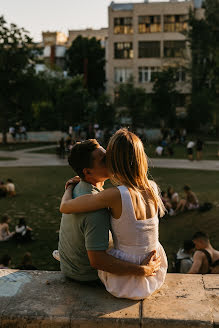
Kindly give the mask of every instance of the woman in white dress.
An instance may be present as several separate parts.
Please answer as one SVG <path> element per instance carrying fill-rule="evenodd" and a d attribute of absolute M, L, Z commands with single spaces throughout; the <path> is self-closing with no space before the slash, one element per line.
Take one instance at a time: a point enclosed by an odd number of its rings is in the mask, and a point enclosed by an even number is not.
<path fill-rule="evenodd" d="M 60 208 L 61 212 L 65 213 L 94 211 L 103 208 L 109 208 L 111 211 L 111 222 L 114 247 L 108 251 L 110 255 L 123 260 L 137 264 L 141 264 L 153 250 L 157 250 L 157 255 L 161 257 L 161 265 L 159 270 L 153 276 L 145 277 L 126 275 L 128 276 L 120 276 L 108 272 L 98 271 L 99 277 L 109 292 L 113 295 L 120 298 L 125 298 L 137 300 L 145 298 L 161 287 L 165 279 L 167 268 L 167 262 L 166 255 L 158 239 L 158 211 L 160 216 L 164 215 L 165 209 L 160 197 L 156 183 L 147 179 L 148 166 L 147 159 L 142 142 L 137 136 L 126 129 L 119 129 L 112 137 L 107 148 L 106 157 L 106 163 L 111 181 L 119 187 L 109 188 L 94 195 L 84 195 L 75 199 L 71 199 L 71 193 L 66 192 L 63 197 Z"/>

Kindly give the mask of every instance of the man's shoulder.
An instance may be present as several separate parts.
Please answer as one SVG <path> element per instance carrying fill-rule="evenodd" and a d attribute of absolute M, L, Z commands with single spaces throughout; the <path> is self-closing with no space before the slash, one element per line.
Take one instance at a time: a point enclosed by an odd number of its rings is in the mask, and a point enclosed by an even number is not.
<path fill-rule="evenodd" d="M 194 259 L 197 258 L 202 258 L 206 257 L 205 252 L 205 250 L 199 249 L 201 250 L 196 250 L 194 254 Z"/>

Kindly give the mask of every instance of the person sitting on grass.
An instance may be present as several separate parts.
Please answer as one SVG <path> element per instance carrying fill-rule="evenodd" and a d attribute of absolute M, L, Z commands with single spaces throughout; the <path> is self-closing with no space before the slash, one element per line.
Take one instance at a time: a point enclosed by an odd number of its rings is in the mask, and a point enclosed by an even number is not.
<path fill-rule="evenodd" d="M 7 179 L 6 187 L 7 191 L 7 195 L 11 197 L 12 197 L 16 195 L 15 186 L 12 180 L 11 179 Z"/>
<path fill-rule="evenodd" d="M 23 217 L 19 219 L 19 222 L 17 226 L 16 224 L 15 230 L 16 234 L 15 235 L 15 239 L 18 241 L 31 241 L 32 239 L 32 234 L 31 236 L 32 228 L 28 227 L 25 220 Z"/>
<path fill-rule="evenodd" d="M 176 266 L 177 272 L 182 273 L 186 273 L 191 269 L 193 262 L 193 255 L 195 248 L 195 246 L 192 240 L 185 240 L 184 243 L 183 248 L 180 248 L 176 255 Z"/>
<path fill-rule="evenodd" d="M 3 255 L 0 259 L 0 269 L 9 269 L 11 264 L 11 257 L 7 254 Z"/>
<path fill-rule="evenodd" d="M 7 196 L 7 189 L 6 184 L 2 181 L 0 181 L 0 198 L 3 198 Z"/>
<path fill-rule="evenodd" d="M 162 191 L 161 194 L 161 199 L 165 207 L 168 212 L 168 213 L 170 216 L 174 215 L 174 210 L 173 210 L 171 202 L 166 191 Z"/>
<path fill-rule="evenodd" d="M 32 257 L 30 252 L 26 252 L 24 256 L 23 257 L 21 264 L 16 267 L 16 269 L 23 270 L 37 270 L 37 269 L 32 263 Z"/>
<path fill-rule="evenodd" d="M 175 192 L 174 188 L 171 186 L 169 186 L 167 190 L 168 197 L 170 200 L 173 210 L 175 210 L 177 208 L 179 201 L 179 196 L 177 192 Z"/>
<path fill-rule="evenodd" d="M 184 188 L 183 188 L 186 195 L 186 199 L 181 199 L 178 204 L 176 210 L 176 212 L 182 212 L 185 210 L 191 210 L 198 209 L 199 207 L 199 202 L 197 197 L 195 193 L 193 192 L 192 191 L 190 186 L 186 185 L 185 184 Z"/>
<path fill-rule="evenodd" d="M 192 239 L 195 245 L 196 249 L 196 251 L 193 258 L 193 264 L 191 268 L 188 273 L 191 274 L 200 274 L 215 273 L 219 273 L 219 251 L 213 248 L 210 242 L 209 237 L 206 233 L 202 232 L 196 232 L 193 237 Z"/>
<path fill-rule="evenodd" d="M 0 229 L 0 241 L 6 241 L 10 239 L 14 236 L 15 232 L 10 232 L 9 227 L 9 223 L 11 219 L 10 218 L 8 215 L 3 215 L 2 220 L 1 218 Z"/>

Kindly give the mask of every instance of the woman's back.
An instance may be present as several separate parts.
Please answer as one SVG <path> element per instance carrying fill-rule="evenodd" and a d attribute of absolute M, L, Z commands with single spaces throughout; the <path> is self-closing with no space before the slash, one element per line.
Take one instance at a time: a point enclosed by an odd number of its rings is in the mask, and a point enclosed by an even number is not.
<path fill-rule="evenodd" d="M 111 222 L 114 241 L 115 248 L 119 249 L 132 254 L 140 255 L 144 255 L 149 252 L 157 248 L 158 244 L 158 221 L 157 212 L 153 217 L 149 217 L 151 212 L 155 212 L 153 204 L 150 209 L 149 214 L 144 203 L 140 196 L 136 200 L 136 194 L 131 195 L 131 194 L 128 188 L 124 186 L 118 186 L 121 196 L 122 208 L 122 212 L 120 218 L 116 219 L 112 217 Z M 135 205 L 140 205 L 140 208 L 137 212 L 134 207 L 133 201 L 134 199 Z M 142 215 L 142 218 L 139 216 L 139 219 L 136 218 L 136 212 L 139 215 Z"/>
<path fill-rule="evenodd" d="M 114 245 L 114 248 L 109 250 L 109 254 L 115 257 L 125 261 L 137 264 L 141 264 L 144 259 L 149 255 L 151 251 L 155 250 L 157 251 L 157 255 L 161 257 L 161 266 L 155 276 L 146 277 L 134 276 L 120 276 L 102 271 L 98 271 L 99 276 L 108 291 L 115 296 L 121 298 L 137 299 L 142 299 L 152 294 L 153 292 L 161 287 L 165 279 L 167 268 L 167 261 L 165 253 L 158 239 L 158 226 L 159 222 L 157 212 L 151 217 L 147 217 L 156 210 L 154 207 L 153 203 L 146 205 L 141 205 L 140 211 L 135 211 L 133 201 L 139 204 L 144 203 L 139 194 L 139 199 L 136 199 L 136 194 L 131 195 L 129 189 L 125 186 L 119 186 L 118 188 L 121 198 L 122 209 L 120 218 L 116 218 L 111 217 L 111 222 Z M 136 214 L 143 215 L 143 217 L 136 218 Z M 146 211 L 148 206 L 150 207 L 150 211 Z"/>

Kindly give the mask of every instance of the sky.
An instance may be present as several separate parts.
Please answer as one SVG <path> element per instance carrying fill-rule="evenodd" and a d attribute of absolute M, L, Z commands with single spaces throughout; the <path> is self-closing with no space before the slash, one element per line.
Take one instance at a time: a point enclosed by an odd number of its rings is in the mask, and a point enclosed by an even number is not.
<path fill-rule="evenodd" d="M 19 27 L 23 27 L 30 32 L 30 36 L 37 42 L 42 40 L 41 31 L 58 31 L 63 32 L 68 35 L 68 30 L 75 30 L 89 28 L 97 29 L 108 26 L 108 18 L 107 9 L 111 2 L 111 0 L 0 0 L 0 16 L 4 16 L 5 20 L 9 23 L 14 23 Z M 138 2 L 143 2 L 143 0 L 113 0 L 117 3 Z M 162 1 L 160 0 L 151 0 L 151 2 Z M 169 0 L 161 0 L 165 2 Z"/>

